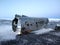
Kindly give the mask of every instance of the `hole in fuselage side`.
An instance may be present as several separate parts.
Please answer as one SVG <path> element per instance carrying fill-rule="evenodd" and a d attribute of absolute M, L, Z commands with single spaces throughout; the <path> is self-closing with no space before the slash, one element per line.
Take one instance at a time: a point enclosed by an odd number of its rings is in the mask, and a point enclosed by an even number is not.
<path fill-rule="evenodd" d="M 12 28 L 15 33 L 17 27 L 18 21 L 17 17 L 16 19 L 15 17 L 12 22 Z"/>

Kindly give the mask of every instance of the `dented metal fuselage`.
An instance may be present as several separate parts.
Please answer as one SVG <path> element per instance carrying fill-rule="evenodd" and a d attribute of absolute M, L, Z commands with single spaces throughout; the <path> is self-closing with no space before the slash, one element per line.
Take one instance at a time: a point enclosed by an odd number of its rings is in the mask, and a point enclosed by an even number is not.
<path fill-rule="evenodd" d="M 30 33 L 31 31 L 38 30 L 45 27 L 48 23 L 49 22 L 48 18 L 40 18 L 32 17 L 22 16 L 17 17 L 19 18 L 18 21 L 20 21 L 21 31 L 22 33 L 26 32 Z M 18 24 L 16 28 L 17 28 L 19 24 L 17 23 Z M 13 27 L 13 26 L 12 25 L 12 27 Z"/>

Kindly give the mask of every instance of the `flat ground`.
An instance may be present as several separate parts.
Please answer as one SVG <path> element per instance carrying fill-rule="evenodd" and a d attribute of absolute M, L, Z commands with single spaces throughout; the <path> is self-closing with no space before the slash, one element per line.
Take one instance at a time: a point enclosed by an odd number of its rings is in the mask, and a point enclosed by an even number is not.
<path fill-rule="evenodd" d="M 0 43 L 2 45 L 60 45 L 60 31 L 53 31 L 43 34 L 37 34 L 39 35 L 35 34 L 31 34 L 23 35 L 19 36 L 21 35 L 16 35 L 16 39 L 13 40 L 3 41 Z"/>

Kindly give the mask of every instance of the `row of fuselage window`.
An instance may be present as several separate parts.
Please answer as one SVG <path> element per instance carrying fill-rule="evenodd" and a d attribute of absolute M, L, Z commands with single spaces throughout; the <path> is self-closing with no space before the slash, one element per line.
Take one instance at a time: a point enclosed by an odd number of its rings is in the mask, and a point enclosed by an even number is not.
<path fill-rule="evenodd" d="M 38 24 L 43 24 L 45 22 L 41 21 L 40 22 L 36 22 L 36 27 L 38 27 Z M 33 26 L 33 24 L 30 24 L 26 22 L 25 24 L 28 26 Z"/>

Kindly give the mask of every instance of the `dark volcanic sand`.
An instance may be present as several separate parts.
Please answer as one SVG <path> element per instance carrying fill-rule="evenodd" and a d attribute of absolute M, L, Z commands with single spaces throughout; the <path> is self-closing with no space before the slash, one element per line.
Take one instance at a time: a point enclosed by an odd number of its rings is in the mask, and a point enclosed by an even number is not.
<path fill-rule="evenodd" d="M 18 35 L 17 35 L 15 40 L 2 41 L 0 44 L 1 45 L 60 45 L 60 35 L 57 35 L 54 33 L 59 33 L 60 34 L 60 31 L 52 31 L 54 32 L 44 33 L 46 34 L 42 34 L 36 35 L 38 34 L 33 34 L 21 35 L 22 36 Z"/>

